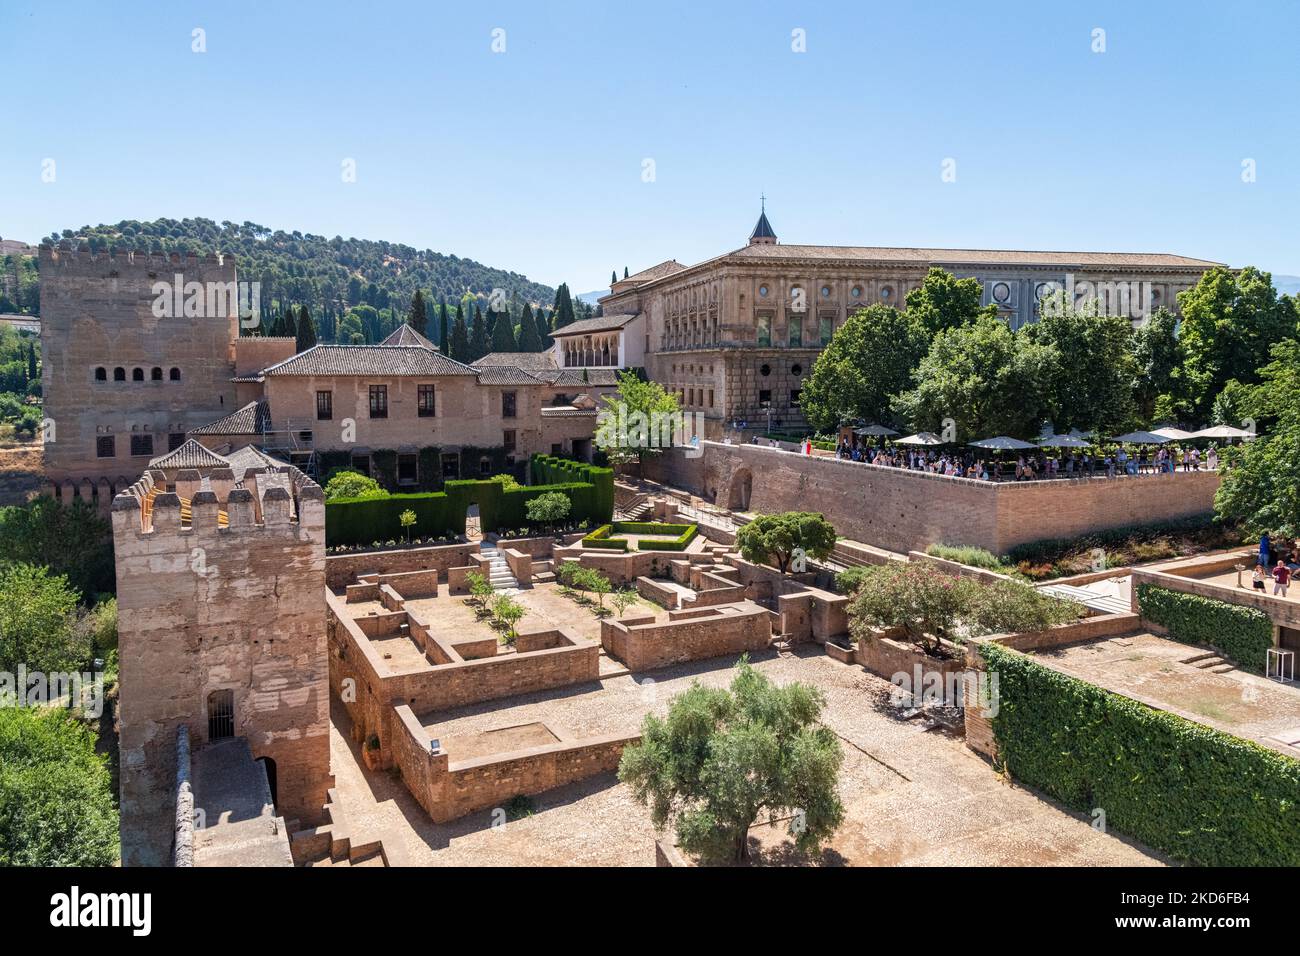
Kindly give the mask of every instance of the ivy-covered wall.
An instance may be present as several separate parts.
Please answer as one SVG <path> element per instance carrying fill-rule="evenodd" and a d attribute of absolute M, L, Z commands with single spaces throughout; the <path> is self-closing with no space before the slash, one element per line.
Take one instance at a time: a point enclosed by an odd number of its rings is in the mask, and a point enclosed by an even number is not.
<path fill-rule="evenodd" d="M 1273 642 L 1273 626 L 1268 614 L 1255 608 L 1237 605 L 1144 582 L 1137 587 L 1138 604 L 1143 618 L 1166 629 L 1170 637 L 1181 642 L 1208 645 L 1240 666 L 1259 674 L 1265 673 L 1267 652 Z"/>
<path fill-rule="evenodd" d="M 1000 757 L 1013 777 L 1090 816 L 1103 811 L 1107 825 L 1183 862 L 1208 866 L 1300 866 L 1300 762 L 1250 742 L 1150 707 L 1048 668 L 1015 651 L 988 642 L 980 647 L 988 669 L 998 674 L 998 711 L 991 721 Z"/>

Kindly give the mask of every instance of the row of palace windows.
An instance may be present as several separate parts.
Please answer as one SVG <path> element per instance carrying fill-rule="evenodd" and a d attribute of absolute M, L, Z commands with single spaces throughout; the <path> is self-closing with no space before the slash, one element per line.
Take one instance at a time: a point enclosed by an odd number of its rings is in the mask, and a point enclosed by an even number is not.
<path fill-rule="evenodd" d="M 113 370 L 113 381 L 122 382 L 127 380 L 126 368 L 116 366 Z M 108 373 L 106 367 L 96 367 L 94 373 L 94 380 L 99 382 L 108 381 Z M 163 369 L 159 367 L 153 367 L 149 374 L 149 381 L 164 381 Z M 131 380 L 137 382 L 145 381 L 145 369 L 137 367 L 132 369 Z M 181 381 L 181 373 L 179 368 L 171 367 L 167 376 L 170 381 L 177 382 Z"/>
<path fill-rule="evenodd" d="M 397 483 L 402 486 L 419 483 L 419 454 L 404 453 L 397 455 Z M 444 480 L 461 478 L 461 456 L 457 453 L 445 453 L 440 456 L 441 475 Z M 504 430 L 502 434 L 502 445 L 508 466 L 514 464 L 514 455 L 517 449 L 517 438 L 515 430 Z M 351 467 L 367 475 L 371 475 L 371 457 L 367 454 L 354 454 L 351 459 Z M 480 476 L 490 476 L 495 469 L 491 458 L 485 456 L 480 459 L 479 466 Z M 562 445 L 552 445 L 553 454 L 561 454 Z"/>
<path fill-rule="evenodd" d="M 370 385 L 368 389 L 369 407 L 369 417 L 373 419 L 388 419 L 388 390 L 386 385 Z M 417 388 L 417 417 L 435 417 L 436 409 L 435 386 L 431 384 L 419 384 Z M 331 390 L 321 390 L 316 392 L 316 419 L 322 421 L 329 421 L 333 419 L 333 398 Z M 517 416 L 517 393 L 512 390 L 501 393 L 501 414 L 503 418 L 513 418 Z"/>
<path fill-rule="evenodd" d="M 130 457 L 153 457 L 155 453 L 154 448 L 154 435 L 149 433 L 132 433 L 130 437 Z M 96 457 L 102 459 L 117 457 L 116 435 L 101 435 L 96 437 Z M 173 451 L 185 442 L 185 435 L 182 431 L 168 434 L 168 452 Z"/>
<path fill-rule="evenodd" d="M 788 347 L 796 348 L 814 345 L 824 347 L 830 343 L 834 332 L 835 320 L 833 316 L 821 316 L 815 320 L 809 317 L 806 323 L 804 316 L 795 314 L 787 315 L 786 330 L 786 343 Z M 772 315 L 758 315 L 757 319 L 756 334 L 756 344 L 761 347 L 769 347 L 773 346 L 772 323 Z M 805 327 L 810 334 L 805 337 Z"/>
<path fill-rule="evenodd" d="M 677 387 L 675 391 L 679 401 L 686 407 L 703 407 L 714 408 L 714 389 L 682 387 Z"/>

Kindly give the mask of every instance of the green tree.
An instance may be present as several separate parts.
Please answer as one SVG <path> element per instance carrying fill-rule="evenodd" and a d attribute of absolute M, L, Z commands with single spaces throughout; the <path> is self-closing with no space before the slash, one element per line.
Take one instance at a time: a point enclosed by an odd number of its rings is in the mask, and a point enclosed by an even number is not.
<path fill-rule="evenodd" d="M 317 334 L 314 322 L 307 306 L 303 304 L 300 308 L 296 324 L 296 339 L 295 348 L 297 352 L 302 352 L 317 344 Z"/>
<path fill-rule="evenodd" d="M 561 492 L 546 492 L 527 501 L 525 507 L 527 519 L 530 525 L 552 528 L 569 517 L 571 510 L 571 502 L 568 496 Z"/>
<path fill-rule="evenodd" d="M 515 340 L 512 318 L 508 312 L 502 312 L 497 315 L 492 331 L 491 344 L 491 352 L 515 352 L 519 350 Z"/>
<path fill-rule="evenodd" d="M 1279 297 L 1270 274 L 1248 266 L 1237 272 L 1221 267 L 1208 270 L 1193 288 L 1178 294 L 1182 314 L 1181 341 L 1184 350 L 1188 396 L 1195 420 L 1202 421 L 1209 416 L 1214 399 L 1231 378 L 1248 385 L 1259 382 L 1259 370 L 1268 363 L 1271 347 L 1280 340 L 1295 335 L 1297 318 L 1294 301 L 1286 296 Z"/>
<path fill-rule="evenodd" d="M 410 544 L 410 538 L 411 530 L 416 524 L 417 520 L 415 512 L 410 509 L 405 509 L 399 516 L 399 522 L 402 528 L 405 530 L 407 543 Z"/>
<path fill-rule="evenodd" d="M 30 345 L 28 352 L 28 378 L 32 381 L 36 381 L 40 378 L 37 365 L 36 350 L 35 345 Z"/>
<path fill-rule="evenodd" d="M 495 620 L 507 628 L 506 643 L 513 645 L 517 638 L 517 625 L 526 613 L 526 609 L 520 602 L 505 594 L 499 594 L 491 600 L 491 610 Z"/>
<path fill-rule="evenodd" d="M 1018 337 L 1001 319 L 983 317 L 968 325 L 938 333 L 916 371 L 916 387 L 899 397 L 895 407 L 902 418 L 916 428 L 937 432 L 943 431 L 945 420 L 951 419 L 956 425 L 956 439 L 962 442 L 999 435 L 1023 438 L 1035 437 L 1049 410 L 1043 398 L 1044 383 L 1053 371 L 1055 357 L 1052 350 Z"/>
<path fill-rule="evenodd" d="M 66 576 L 70 585 L 88 602 L 101 593 L 114 591 L 116 583 L 112 547 L 111 525 L 87 502 L 77 498 L 67 506 L 48 496 L 41 496 L 25 505 L 0 508 L 0 562 L 26 563 L 48 567 L 52 575 Z"/>
<path fill-rule="evenodd" d="M 473 324 L 470 342 L 470 354 L 473 357 L 465 361 L 476 361 L 489 353 L 487 324 L 480 307 L 476 304 L 474 308 Z"/>
<path fill-rule="evenodd" d="M 63 709 L 0 707 L 0 867 L 113 867 L 119 856 L 118 820 L 107 756 L 97 755 L 95 735 L 91 728 Z"/>
<path fill-rule="evenodd" d="M 453 325 L 451 335 L 449 357 L 464 363 L 469 363 L 472 359 L 470 354 L 471 348 L 463 310 L 458 309 Z"/>
<path fill-rule="evenodd" d="M 1178 318 L 1174 313 L 1163 307 L 1154 311 L 1145 323 L 1132 333 L 1131 347 L 1135 368 L 1134 398 L 1139 416 L 1144 423 L 1154 423 L 1164 418 L 1182 420 L 1187 411 L 1183 390 L 1182 374 L 1184 358 L 1178 331 Z"/>
<path fill-rule="evenodd" d="M 46 568 L 24 563 L 0 566 L 0 669 L 13 674 L 21 663 L 33 671 L 54 672 L 83 670 L 90 661 L 90 632 L 78 626 L 77 608 L 78 596 L 63 576 L 51 575 Z"/>
<path fill-rule="evenodd" d="M 835 529 L 821 514 L 808 512 L 786 512 L 761 516 L 740 528 L 736 536 L 736 545 L 745 559 L 755 563 L 772 563 L 783 573 L 787 573 L 801 550 L 805 558 L 821 559 L 829 555 L 836 541 Z M 807 570 L 796 566 L 795 570 Z"/>
<path fill-rule="evenodd" d="M 524 352 L 542 352 L 542 341 L 538 333 L 530 303 L 524 303 L 519 329 L 518 350 Z"/>
<path fill-rule="evenodd" d="M 944 330 L 970 324 L 980 317 L 997 317 L 997 307 L 993 305 L 981 306 L 982 284 L 978 278 L 959 279 L 941 268 L 931 267 L 920 285 L 908 293 L 905 300 L 907 314 L 921 325 L 930 337 Z"/>
<path fill-rule="evenodd" d="M 428 319 L 426 305 L 422 291 L 417 288 L 411 300 L 406 319 L 407 324 L 418 333 L 427 337 L 428 333 Z"/>
<path fill-rule="evenodd" d="M 572 323 L 575 319 L 574 304 L 567 283 L 561 283 L 556 293 L 553 311 L 553 328 L 557 330 Z"/>
<path fill-rule="evenodd" d="M 1226 449 L 1223 457 L 1232 463 L 1225 471 L 1215 497 L 1215 510 L 1222 519 L 1238 522 L 1251 534 L 1258 535 L 1266 532 L 1291 538 L 1300 537 L 1300 455 L 1300 342 L 1286 338 L 1272 349 L 1273 361 L 1261 371 L 1262 382 L 1248 407 L 1257 413 L 1275 420 L 1265 432 L 1240 448 Z"/>
<path fill-rule="evenodd" d="M 324 493 L 325 501 L 360 498 L 380 498 L 386 494 L 375 479 L 351 468 L 337 469 L 326 482 Z"/>
<path fill-rule="evenodd" d="M 1058 293 L 1042 301 L 1040 321 L 1024 327 L 1016 336 L 1050 351 L 1050 361 L 1041 367 L 1038 380 L 1047 415 L 1059 431 L 1077 428 L 1112 435 L 1129 429 L 1135 422 L 1137 411 L 1132 390 L 1139 371 L 1131 348 L 1132 324 L 1128 317 L 1102 315 L 1095 301 L 1074 308 L 1066 303 L 1064 293 Z"/>
<path fill-rule="evenodd" d="M 824 430 L 833 429 L 847 419 L 864 418 L 872 423 L 891 419 L 891 402 L 895 395 L 912 387 L 914 370 L 928 350 L 930 338 L 922 324 L 910 314 L 885 305 L 874 305 L 854 313 L 834 334 L 829 344 L 817 358 L 801 392 L 800 407 L 814 427 Z"/>
<path fill-rule="evenodd" d="M 679 402 L 676 395 L 668 392 L 659 383 L 642 379 L 634 371 L 619 372 L 617 393 L 603 396 L 604 408 L 600 411 L 595 437 L 596 445 L 616 463 L 642 462 L 645 457 L 659 454 L 670 445 L 682 422 Z"/>
<path fill-rule="evenodd" d="M 650 714 L 643 723 L 641 742 L 624 748 L 619 767 L 619 779 L 630 786 L 635 799 L 650 808 L 652 822 L 659 831 L 674 822 L 680 847 L 706 861 L 745 861 L 749 855 L 749 829 L 764 813 L 773 824 L 779 816 L 792 816 L 787 831 L 800 851 L 815 851 L 842 823 L 844 812 L 836 787 L 843 756 L 836 734 L 818 722 L 826 700 L 819 688 L 796 682 L 778 688 L 741 658 L 729 691 L 697 684 L 671 700 L 665 720 Z"/>
<path fill-rule="evenodd" d="M 487 575 L 476 571 L 467 572 L 466 579 L 471 594 L 470 603 L 475 604 L 480 612 L 487 612 L 490 599 L 494 593 L 494 589 Z"/>
<path fill-rule="evenodd" d="M 447 304 L 445 298 L 440 302 L 439 313 L 439 336 L 438 343 L 440 351 L 445 355 L 450 355 L 450 336 L 449 316 Z"/>

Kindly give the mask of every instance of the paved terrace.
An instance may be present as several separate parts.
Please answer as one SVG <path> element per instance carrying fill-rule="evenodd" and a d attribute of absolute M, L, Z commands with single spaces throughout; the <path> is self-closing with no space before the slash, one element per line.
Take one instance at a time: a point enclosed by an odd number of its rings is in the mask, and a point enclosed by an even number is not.
<path fill-rule="evenodd" d="M 814 861 L 792 860 L 783 831 L 761 826 L 753 831 L 761 863 L 806 862 L 822 865 L 1155 865 L 1163 862 L 1149 851 L 1092 828 L 1087 821 L 1028 791 L 1007 784 L 957 738 L 898 719 L 886 702 L 891 684 L 856 667 L 832 661 L 818 646 L 802 646 L 795 655 L 760 654 L 754 666 L 778 683 L 800 680 L 818 685 L 828 697 L 824 720 L 843 740 L 845 758 L 840 785 L 847 819 L 829 848 Z M 610 772 L 533 797 L 534 815 L 493 829 L 490 811 L 480 811 L 445 825 L 434 824 L 395 775 L 365 770 L 357 743 L 350 741 L 347 712 L 335 701 L 331 755 L 338 788 L 357 840 L 382 839 L 394 865 L 654 865 L 654 834 L 647 811 Z M 490 745 L 492 738 L 533 737 L 559 729 L 577 736 L 636 730 L 647 712 L 666 713 L 669 699 L 697 680 L 709 686 L 727 686 L 733 675 L 733 658 L 719 658 L 432 714 L 424 723 L 429 732 L 455 747 Z"/>

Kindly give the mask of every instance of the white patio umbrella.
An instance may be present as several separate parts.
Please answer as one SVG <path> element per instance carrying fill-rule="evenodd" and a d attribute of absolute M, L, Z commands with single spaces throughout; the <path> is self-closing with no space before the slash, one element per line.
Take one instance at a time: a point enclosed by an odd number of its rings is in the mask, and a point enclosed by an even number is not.
<path fill-rule="evenodd" d="M 1152 434 L 1158 435 L 1170 440 L 1183 440 L 1193 437 L 1193 433 L 1185 431 L 1181 429 L 1169 426 L 1152 430 Z"/>
<path fill-rule="evenodd" d="M 1005 436 L 999 436 L 972 442 L 970 446 L 991 450 L 1029 450 L 1038 448 L 1033 444 Z"/>
<path fill-rule="evenodd" d="M 1130 444 L 1163 444 L 1171 439 L 1156 433 L 1144 431 L 1135 431 L 1114 437 L 1112 440 L 1119 443 Z"/>
<path fill-rule="evenodd" d="M 1053 435 L 1039 441 L 1039 447 L 1056 448 L 1077 448 L 1090 447 L 1092 442 L 1068 435 Z"/>
<path fill-rule="evenodd" d="M 898 439 L 894 444 L 905 445 L 928 446 L 940 445 L 945 443 L 936 435 L 928 432 L 922 432 L 913 435 Z"/>
<path fill-rule="evenodd" d="M 1247 430 L 1224 425 L 1218 425 L 1190 434 L 1190 438 L 1239 439 L 1251 439 L 1255 437 L 1254 433 Z"/>

